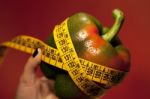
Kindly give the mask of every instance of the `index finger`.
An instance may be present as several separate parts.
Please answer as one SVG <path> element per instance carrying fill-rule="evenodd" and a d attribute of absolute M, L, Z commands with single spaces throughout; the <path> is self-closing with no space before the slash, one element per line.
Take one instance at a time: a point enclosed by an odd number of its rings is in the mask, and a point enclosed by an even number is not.
<path fill-rule="evenodd" d="M 38 65 L 41 61 L 41 57 L 42 53 L 41 54 L 41 49 L 38 48 L 38 49 L 34 52 L 38 54 L 36 55 L 34 55 L 30 57 L 25 65 L 23 73 L 21 77 L 21 82 L 27 84 L 31 84 L 35 83 L 36 77 L 36 70 Z"/>

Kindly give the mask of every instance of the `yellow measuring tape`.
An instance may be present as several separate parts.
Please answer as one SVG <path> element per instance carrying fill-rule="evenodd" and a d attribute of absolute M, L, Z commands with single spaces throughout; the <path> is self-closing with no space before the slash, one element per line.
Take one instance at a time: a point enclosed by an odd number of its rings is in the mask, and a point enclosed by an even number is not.
<path fill-rule="evenodd" d="M 59 25 L 56 26 L 53 32 L 54 34 L 54 38 L 57 48 L 57 49 L 51 47 L 40 40 L 39 39 L 28 36 L 22 35 L 23 36 L 18 36 L 14 38 L 10 41 L 2 43 L 0 46 L 0 63 L 2 60 L 7 46 L 27 53 L 32 54 L 36 48 L 41 48 L 42 50 L 42 56 L 41 60 L 56 67 L 64 70 L 68 72 L 70 76 L 77 86 L 86 94 L 90 96 L 97 96 L 105 91 L 106 89 L 100 86 L 99 84 L 102 84 L 106 86 L 112 86 L 120 82 L 125 75 L 127 73 L 115 69 L 100 65 L 78 57 L 78 56 L 73 45 L 68 29 L 67 22 L 68 19 L 67 18 L 64 22 Z"/>

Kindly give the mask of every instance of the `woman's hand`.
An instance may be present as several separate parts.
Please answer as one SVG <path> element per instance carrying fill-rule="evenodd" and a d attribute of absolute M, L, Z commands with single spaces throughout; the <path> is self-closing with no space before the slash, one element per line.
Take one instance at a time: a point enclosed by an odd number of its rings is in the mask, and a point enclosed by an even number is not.
<path fill-rule="evenodd" d="M 54 90 L 53 85 L 54 87 L 54 81 L 46 79 L 45 77 L 39 78 L 36 76 L 36 70 L 38 65 L 41 61 L 41 51 L 42 50 L 38 49 L 34 52 L 33 56 L 30 57 L 27 62 L 24 68 L 24 70 L 20 78 L 20 79 L 16 95 L 16 99 L 58 99 L 58 97 L 54 94 Z"/>

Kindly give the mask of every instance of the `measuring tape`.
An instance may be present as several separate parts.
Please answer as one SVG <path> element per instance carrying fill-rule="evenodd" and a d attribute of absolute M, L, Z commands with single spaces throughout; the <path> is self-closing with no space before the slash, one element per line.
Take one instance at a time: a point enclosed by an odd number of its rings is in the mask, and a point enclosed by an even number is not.
<path fill-rule="evenodd" d="M 111 68 L 98 64 L 97 64 L 81 58 L 79 58 L 76 52 L 73 44 L 68 30 L 67 21 L 69 19 L 67 19 L 59 25 L 56 25 L 53 32 L 54 34 L 54 38 L 57 48 L 57 49 L 51 47 L 40 40 L 36 38 L 28 36 L 23 35 L 15 37 L 11 41 L 5 42 L 0 45 L 0 62 L 2 62 L 2 60 L 5 54 L 6 48 L 9 47 L 22 51 L 27 53 L 32 54 L 34 53 L 35 49 L 40 48 L 42 49 L 42 55 L 41 60 L 47 63 L 56 67 L 64 70 L 67 71 L 74 82 L 84 93 L 90 96 L 98 96 L 98 95 L 103 93 L 106 89 L 99 85 L 102 84 L 106 86 L 111 86 L 115 85 L 120 82 L 125 75 L 126 73 L 122 71 L 121 71 Z"/>

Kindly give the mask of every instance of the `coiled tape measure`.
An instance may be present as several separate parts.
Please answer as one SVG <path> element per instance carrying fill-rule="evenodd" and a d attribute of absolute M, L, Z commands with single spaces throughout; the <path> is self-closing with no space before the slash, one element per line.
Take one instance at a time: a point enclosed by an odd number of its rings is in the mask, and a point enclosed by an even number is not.
<path fill-rule="evenodd" d="M 51 47 L 40 40 L 39 39 L 28 36 L 23 35 L 15 37 L 11 41 L 5 42 L 0 45 L 0 61 L 1 63 L 4 56 L 6 48 L 9 47 L 25 52 L 30 54 L 34 54 L 33 53 L 37 47 L 42 49 L 42 53 L 41 60 L 47 63 L 56 67 L 64 70 L 67 71 L 74 82 L 84 93 L 90 96 L 97 96 L 105 91 L 106 89 L 100 86 L 98 83 L 102 84 L 106 86 L 112 86 L 120 82 L 125 75 L 127 73 L 115 69 L 100 65 L 78 57 L 78 56 L 73 45 L 68 29 L 67 22 L 68 19 L 67 19 L 59 25 L 56 25 L 53 32 L 54 34 L 54 38 L 57 48 L 57 49 Z"/>

